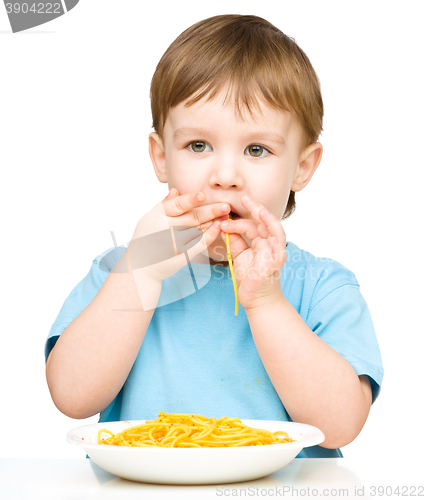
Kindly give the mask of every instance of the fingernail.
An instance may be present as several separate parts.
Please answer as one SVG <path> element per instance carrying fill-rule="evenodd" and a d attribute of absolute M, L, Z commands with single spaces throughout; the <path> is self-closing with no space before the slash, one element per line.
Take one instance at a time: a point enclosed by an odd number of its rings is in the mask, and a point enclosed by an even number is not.
<path fill-rule="evenodd" d="M 204 199 L 202 194 L 200 193 L 199 193 L 196 198 L 198 201 L 203 201 L 203 199 Z"/>
<path fill-rule="evenodd" d="M 221 223 L 222 227 L 225 227 L 229 225 L 230 224 L 226 221 L 225 221 Z"/>
<path fill-rule="evenodd" d="M 222 204 L 221 206 L 221 210 L 223 211 L 227 211 L 229 210 L 229 206 L 225 204 Z"/>
<path fill-rule="evenodd" d="M 243 198 L 244 201 L 249 201 L 252 199 L 247 195 L 246 194 Z"/>

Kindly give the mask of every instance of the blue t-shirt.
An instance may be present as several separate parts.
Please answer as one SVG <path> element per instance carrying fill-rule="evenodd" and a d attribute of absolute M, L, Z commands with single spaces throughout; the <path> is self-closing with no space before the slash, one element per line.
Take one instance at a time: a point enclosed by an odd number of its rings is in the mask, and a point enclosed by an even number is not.
<path fill-rule="evenodd" d="M 135 362 L 124 385 L 114 400 L 100 413 L 100 422 L 124 420 L 156 419 L 159 412 L 192 413 L 218 418 L 224 416 L 241 418 L 291 421 L 267 374 L 256 348 L 244 308 L 240 305 L 236 317 L 234 288 L 229 268 L 202 264 L 189 263 L 170 278 L 163 281 L 160 298 Z M 370 313 L 354 274 L 345 267 L 334 260 L 316 257 L 289 242 L 286 249 L 287 259 L 281 271 L 281 283 L 283 294 L 312 330 L 350 363 L 358 375 L 368 375 L 372 387 L 373 403 L 378 396 L 383 376 L 382 361 Z M 95 259 L 87 276 L 77 284 L 65 301 L 50 331 L 45 347 L 46 360 L 57 339 L 63 331 L 93 300 L 111 270 L 124 254 L 125 247 L 109 248 Z M 302 450 L 297 457 L 342 457 L 341 451 L 314 446 Z M 180 300 L 166 300 L 176 289 L 176 277 L 187 287 Z M 194 268 L 198 283 L 194 279 Z"/>

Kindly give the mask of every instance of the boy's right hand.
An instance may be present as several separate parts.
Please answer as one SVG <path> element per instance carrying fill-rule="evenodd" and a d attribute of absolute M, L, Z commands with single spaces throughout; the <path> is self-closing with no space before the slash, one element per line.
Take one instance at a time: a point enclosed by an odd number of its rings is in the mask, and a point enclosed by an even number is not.
<path fill-rule="evenodd" d="M 131 269 L 136 278 L 144 280 L 148 279 L 159 283 L 173 275 L 188 263 L 185 253 L 187 253 L 190 261 L 216 240 L 220 233 L 220 223 L 216 226 L 213 222 L 227 220 L 231 209 L 228 203 L 226 212 L 221 209 L 222 203 L 200 206 L 205 201 L 205 194 L 202 200 L 197 199 L 198 192 L 182 195 L 174 188 L 165 199 L 139 220 L 127 250 Z M 194 244 L 194 240 L 201 237 L 201 240 Z M 172 237 L 172 230 L 174 235 L 174 243 Z M 176 255 L 176 245 L 178 251 Z"/>

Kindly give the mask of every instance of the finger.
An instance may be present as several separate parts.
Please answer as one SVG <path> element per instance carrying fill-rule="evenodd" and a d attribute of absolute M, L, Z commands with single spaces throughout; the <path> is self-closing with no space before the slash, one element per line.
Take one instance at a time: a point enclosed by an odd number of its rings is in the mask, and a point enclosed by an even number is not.
<path fill-rule="evenodd" d="M 263 224 L 261 226 L 256 220 L 250 219 L 240 219 L 235 221 L 231 220 L 227 220 L 221 223 L 221 230 L 226 233 L 242 234 L 246 234 L 249 239 L 253 240 L 258 237 L 267 238 L 269 235 L 269 233 Z"/>
<path fill-rule="evenodd" d="M 204 232 L 210 228 L 217 220 L 219 223 L 227 219 L 227 217 L 229 216 L 225 215 L 209 221 L 200 224 L 199 228 Z M 220 226 L 219 227 L 220 229 Z"/>
<path fill-rule="evenodd" d="M 199 225 L 206 222 L 211 221 L 215 222 L 217 220 L 221 221 L 225 220 L 229 217 L 229 213 L 231 210 L 230 204 L 226 203 L 220 202 L 202 206 L 195 208 L 187 214 L 193 217 L 192 225 Z"/>
<path fill-rule="evenodd" d="M 232 258 L 235 260 L 239 255 L 250 247 L 244 239 L 243 237 L 234 233 L 229 233 L 228 235 L 229 239 L 230 247 Z M 226 245 L 226 234 L 221 230 L 221 237 Z"/>
<path fill-rule="evenodd" d="M 274 253 L 274 255 L 276 262 L 282 262 L 283 266 L 286 261 L 287 257 L 286 248 L 286 241 L 285 232 L 284 235 L 284 243 L 280 242 L 279 240 L 274 237 L 272 241 L 272 246 Z"/>
<path fill-rule="evenodd" d="M 171 220 L 171 225 L 190 226 L 199 226 L 208 221 L 214 221 L 230 213 L 231 208 L 228 203 L 216 203 L 204 206 L 200 206 L 205 200 L 205 195 L 201 191 L 173 197 L 164 202 L 164 209 L 167 216 L 176 218 L 176 221 Z"/>
<path fill-rule="evenodd" d="M 196 192 L 184 194 L 185 195 L 177 195 L 177 190 L 173 189 L 166 198 L 164 205 L 164 208 L 167 216 L 176 217 L 181 215 L 198 206 L 203 202 L 205 198 L 204 194 Z M 201 196 L 201 199 L 198 199 L 198 196 Z"/>
<path fill-rule="evenodd" d="M 217 222 L 212 222 L 210 226 L 204 233 L 201 240 L 195 245 L 188 250 L 189 257 L 191 260 L 200 253 L 213 243 L 217 238 L 220 232 L 220 225 L 219 221 L 215 221 Z"/>
<path fill-rule="evenodd" d="M 244 207 L 248 209 L 253 217 L 259 224 L 263 224 L 263 227 L 268 231 L 268 236 L 265 235 L 264 237 L 273 237 L 277 238 L 278 242 L 285 243 L 285 236 L 283 228 L 279 220 L 262 205 L 254 200 L 246 200 L 244 196 L 241 200 Z M 262 226 L 258 229 L 262 230 Z"/>
<path fill-rule="evenodd" d="M 164 197 L 163 202 L 174 197 L 178 194 L 178 192 L 176 188 L 171 188 L 169 192 L 165 198 Z"/>
<path fill-rule="evenodd" d="M 223 232 L 243 234 L 244 233 L 251 229 L 257 229 L 258 224 L 255 220 L 249 219 L 237 219 L 239 220 L 225 219 L 221 224 L 221 228 Z"/>

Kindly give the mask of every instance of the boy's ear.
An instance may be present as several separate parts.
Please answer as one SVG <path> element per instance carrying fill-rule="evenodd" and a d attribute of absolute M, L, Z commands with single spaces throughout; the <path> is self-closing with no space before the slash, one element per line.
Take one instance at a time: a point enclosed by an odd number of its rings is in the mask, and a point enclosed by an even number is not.
<path fill-rule="evenodd" d="M 157 132 L 153 132 L 149 134 L 149 154 L 154 167 L 155 172 L 160 182 L 164 183 L 167 182 L 167 174 L 165 154 L 165 150 L 163 141 Z"/>
<path fill-rule="evenodd" d="M 296 192 L 300 191 L 308 184 L 316 170 L 322 158 L 323 147 L 319 142 L 315 142 L 304 149 L 299 158 L 299 162 L 296 169 L 291 188 L 292 191 Z"/>

